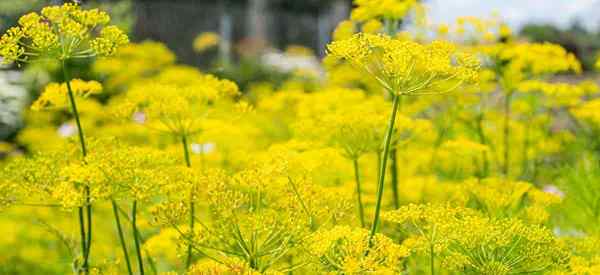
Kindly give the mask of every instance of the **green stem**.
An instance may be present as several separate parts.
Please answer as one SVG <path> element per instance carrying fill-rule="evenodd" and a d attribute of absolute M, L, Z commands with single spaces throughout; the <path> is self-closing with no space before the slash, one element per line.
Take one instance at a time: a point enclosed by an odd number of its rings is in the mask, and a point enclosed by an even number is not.
<path fill-rule="evenodd" d="M 144 274 L 143 259 L 141 253 L 141 249 L 139 240 L 136 233 L 138 232 L 137 225 L 137 200 L 133 200 L 132 212 L 132 216 L 131 220 L 134 237 L 136 252 L 136 253 L 139 269 L 140 274 L 143 275 Z"/>
<path fill-rule="evenodd" d="M 82 256 L 85 260 L 86 246 L 86 240 L 85 223 L 84 219 L 85 215 L 83 207 L 78 207 L 79 226 L 80 228 L 81 249 Z M 85 265 L 82 265 L 82 269 L 84 273 L 84 274 L 88 274 L 88 271 Z"/>
<path fill-rule="evenodd" d="M 295 184 L 292 179 L 288 175 L 288 184 L 289 184 L 297 199 L 301 205 L 304 211 L 309 218 L 309 223 L 312 231 L 316 230 L 316 225 L 315 220 L 313 216 L 302 198 Z"/>
<path fill-rule="evenodd" d="M 189 151 L 187 137 L 188 136 L 184 135 L 182 137 L 182 144 L 184 151 L 185 162 L 187 167 L 191 167 L 191 163 Z"/>
<path fill-rule="evenodd" d="M 84 274 L 89 274 L 89 257 L 91 245 L 91 205 L 89 195 L 89 187 L 85 187 L 86 197 L 86 207 L 88 227 L 88 232 L 86 233 L 84 226 L 84 214 L 83 207 L 79 207 L 79 218 L 81 238 L 83 262 L 82 267 Z M 87 155 L 87 151 L 83 129 L 81 123 L 79 114 L 73 92 L 70 83 L 71 78 L 64 60 L 62 62 L 62 69 L 64 80 L 66 83 L 68 96 L 72 113 L 75 118 L 81 150 L 83 158 Z"/>
<path fill-rule="evenodd" d="M 189 219 L 190 231 L 193 233 L 195 222 L 195 205 L 193 201 L 193 190 L 190 190 L 190 197 L 189 208 L 190 206 Z M 185 162 L 187 167 L 191 167 L 191 164 L 187 138 L 185 134 L 182 137 L 182 144 L 184 151 Z M 193 258 L 193 251 L 192 244 L 188 244 L 186 263 L 186 270 L 190 268 Z"/>
<path fill-rule="evenodd" d="M 86 267 L 88 267 L 88 264 L 91 251 L 92 231 L 92 206 L 90 200 L 90 191 L 89 186 L 85 186 L 86 206 L 87 229 L 87 233 L 85 261 Z"/>
<path fill-rule="evenodd" d="M 434 263 L 435 257 L 434 246 L 432 245 L 430 245 L 430 263 L 431 275 L 435 275 L 435 261 Z"/>
<path fill-rule="evenodd" d="M 360 180 L 359 169 L 358 161 L 355 157 L 352 161 L 353 162 L 354 172 L 356 187 L 357 199 L 358 209 L 358 213 L 361 225 L 361 229 L 365 227 L 364 208 L 362 203 L 361 186 Z"/>
<path fill-rule="evenodd" d="M 377 177 L 379 180 L 381 169 L 381 152 L 382 154 L 381 150 L 378 150 L 376 153 L 376 159 L 377 163 L 376 167 L 377 171 Z"/>
<path fill-rule="evenodd" d="M 390 154 L 391 184 L 393 194 L 393 198 L 394 208 L 398 209 L 400 205 L 399 199 L 398 178 L 397 152 L 397 147 L 396 149 L 395 147 L 391 149 Z"/>
<path fill-rule="evenodd" d="M 63 72 L 64 80 L 66 82 L 71 109 L 73 114 L 75 118 L 80 144 L 81 150 L 84 157 L 87 155 L 87 150 L 85 141 L 84 134 L 79 115 L 76 103 L 72 89 L 70 83 L 70 75 L 67 68 L 63 60 L 62 68 Z"/>
<path fill-rule="evenodd" d="M 387 163 L 387 159 L 388 159 L 391 141 L 393 130 L 394 132 L 394 125 L 398 109 L 399 101 L 400 96 L 393 94 L 393 100 L 392 113 L 391 113 L 384 142 L 383 153 L 381 154 L 382 158 L 381 160 L 380 171 L 378 179 L 377 194 L 375 209 L 375 213 L 373 222 L 369 236 L 369 248 L 371 248 L 373 244 L 372 240 L 374 236 L 378 229 L 383 193 Z"/>
<path fill-rule="evenodd" d="M 126 245 L 124 236 L 121 225 L 119 211 L 118 213 L 118 208 L 117 204 L 115 200 L 111 200 L 114 215 L 120 242 L 124 256 L 128 272 L 129 275 L 133 275 L 133 273 Z"/>
<path fill-rule="evenodd" d="M 145 249 L 144 248 L 144 252 L 146 253 L 146 259 L 149 264 L 151 269 L 155 275 L 158 274 L 157 270 L 156 265 L 149 252 Z M 121 208 L 117 205 L 117 209 L 119 213 L 123 216 L 127 222 L 131 222 L 131 220 L 127 212 Z M 140 243 L 144 243 L 146 242 L 144 238 L 140 235 L 139 229 L 138 231 L 134 232 L 136 237 Z"/>

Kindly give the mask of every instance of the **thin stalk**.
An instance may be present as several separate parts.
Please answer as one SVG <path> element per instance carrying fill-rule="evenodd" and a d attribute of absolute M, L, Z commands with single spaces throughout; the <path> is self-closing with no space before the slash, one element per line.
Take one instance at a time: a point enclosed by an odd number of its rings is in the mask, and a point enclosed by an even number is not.
<path fill-rule="evenodd" d="M 139 268 L 140 275 L 144 275 L 143 259 L 141 253 L 141 249 L 139 240 L 136 235 L 138 231 L 137 226 L 137 200 L 134 200 L 133 202 L 131 218 L 132 228 L 134 236 L 135 246 L 136 250 L 136 254 Z"/>
<path fill-rule="evenodd" d="M 80 232 L 81 246 L 81 250 L 82 256 L 85 260 L 86 246 L 86 240 L 85 221 L 84 222 L 85 217 L 84 208 L 82 207 L 78 207 L 78 217 Z M 88 274 L 89 271 L 87 270 L 86 265 L 82 265 L 82 269 L 84 273 L 84 274 Z"/>
<path fill-rule="evenodd" d="M 92 206 L 90 200 L 90 190 L 88 186 L 85 186 L 86 206 L 87 229 L 86 252 L 86 256 L 85 258 L 86 268 L 87 266 L 90 255 L 91 250 L 92 232 Z"/>
<path fill-rule="evenodd" d="M 187 137 L 188 136 L 184 135 L 182 137 L 182 144 L 184 151 L 185 162 L 187 167 L 191 167 L 191 163 L 189 151 L 187 139 Z"/>
<path fill-rule="evenodd" d="M 383 193 L 385 178 L 387 163 L 391 142 L 391 140 L 399 104 L 399 100 L 400 96 L 393 94 L 393 100 L 392 113 L 391 113 L 389 121 L 386 135 L 384 140 L 384 144 L 378 180 L 377 194 L 374 219 L 369 236 L 369 249 L 373 245 L 372 241 L 374 236 L 377 231 L 379 223 L 379 219 L 381 208 Z"/>
<path fill-rule="evenodd" d="M 376 153 L 376 158 L 377 164 L 376 169 L 377 167 L 377 177 L 379 180 L 381 169 L 381 152 L 382 154 L 381 150 L 378 150 Z"/>
<path fill-rule="evenodd" d="M 149 252 L 145 249 L 144 248 L 144 252 L 146 253 L 146 259 L 147 261 L 150 265 L 150 267 L 153 272 L 153 274 L 157 274 L 157 270 L 156 265 Z M 117 209 L 119 213 L 123 216 L 127 222 L 131 222 L 131 220 L 127 212 L 117 205 Z M 140 234 L 139 230 L 135 232 L 134 232 L 136 237 L 140 243 L 145 243 L 145 239 Z"/>
<path fill-rule="evenodd" d="M 189 205 L 190 209 L 189 216 L 189 221 L 190 231 L 193 233 L 195 222 L 195 205 L 193 201 L 193 190 L 190 190 L 190 200 Z M 187 137 L 184 133 L 181 140 L 184 151 L 184 156 L 187 167 L 191 167 L 191 163 L 188 145 Z M 193 252 L 192 243 L 188 244 L 186 263 L 186 270 L 189 269 L 193 259 Z"/>
<path fill-rule="evenodd" d="M 84 274 L 89 274 L 89 257 L 91 245 L 91 211 L 92 213 L 89 195 L 89 187 L 85 187 L 86 197 L 86 207 L 88 227 L 88 232 L 86 233 L 84 226 L 84 212 L 83 207 L 79 207 L 78 211 L 79 213 L 79 217 L 81 241 L 83 261 L 82 268 Z M 87 154 L 87 150 L 84 133 L 82 128 L 78 110 L 72 89 L 70 83 L 71 77 L 64 60 L 62 62 L 62 69 L 64 80 L 66 83 L 71 110 L 75 118 L 82 156 L 85 157 Z"/>
<path fill-rule="evenodd" d="M 430 263 L 431 275 L 435 275 L 435 261 L 434 263 L 435 257 L 434 246 L 432 245 L 430 245 Z"/>
<path fill-rule="evenodd" d="M 289 184 L 297 199 L 301 205 L 304 211 L 309 218 L 309 222 L 311 229 L 315 230 L 316 229 L 316 225 L 315 220 L 312 214 L 305 203 L 300 194 L 295 184 L 292 179 L 288 175 L 288 184 Z"/>
<path fill-rule="evenodd" d="M 394 144 L 393 148 L 390 149 L 391 180 L 391 184 L 393 196 L 394 209 L 398 209 L 400 205 L 399 198 L 399 192 L 398 188 L 399 186 L 398 179 L 398 175 L 397 152 L 397 144 Z M 399 104 L 398 108 L 400 109 L 402 105 L 402 99 L 401 97 L 397 100 L 399 101 L 398 106 Z"/>
<path fill-rule="evenodd" d="M 391 184 L 393 196 L 394 209 L 398 209 L 400 205 L 399 199 L 398 180 L 398 174 L 397 153 L 397 148 L 395 147 L 390 150 L 390 154 Z"/>
<path fill-rule="evenodd" d="M 133 275 L 133 273 L 129 257 L 122 228 L 121 226 L 120 217 L 118 210 L 118 206 L 115 200 L 111 200 L 114 215 L 121 246 L 129 275 Z"/>
<path fill-rule="evenodd" d="M 506 95 L 504 103 L 504 132 L 503 130 L 504 138 L 504 160 L 503 173 L 507 179 L 509 176 L 510 168 L 510 139 L 509 141 L 510 135 L 510 124 L 509 126 L 510 120 L 511 110 L 510 106 L 512 97 L 512 91 L 508 91 Z"/>
<path fill-rule="evenodd" d="M 85 157 L 87 154 L 87 149 L 85 141 L 84 134 L 79 115 L 76 103 L 74 96 L 70 83 L 71 78 L 65 63 L 63 62 L 62 67 L 64 79 L 65 83 L 66 82 L 71 109 L 73 114 L 75 118 L 76 124 L 78 130 L 78 134 L 82 155 Z"/>
<path fill-rule="evenodd" d="M 358 209 L 358 213 L 361 225 L 361 229 L 365 227 L 365 225 L 364 208 L 362 203 L 361 186 L 358 161 L 355 157 L 352 161 L 353 162 L 354 172 L 356 187 L 357 199 Z"/>

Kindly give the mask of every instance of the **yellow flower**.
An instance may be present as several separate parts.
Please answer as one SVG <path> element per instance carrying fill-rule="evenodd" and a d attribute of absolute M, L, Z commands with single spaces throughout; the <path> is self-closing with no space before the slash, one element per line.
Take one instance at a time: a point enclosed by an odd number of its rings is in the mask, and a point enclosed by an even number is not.
<path fill-rule="evenodd" d="M 68 3 L 59 6 L 44 7 L 40 14 L 32 12 L 23 16 L 18 20 L 19 26 L 10 28 L 0 39 L 0 54 L 3 58 L 3 63 L 24 62 L 30 58 L 43 56 L 63 60 L 71 58 L 85 58 L 95 56 L 108 56 L 114 54 L 117 48 L 128 43 L 128 37 L 121 30 L 114 26 L 106 26 L 111 18 L 104 12 L 95 9 L 83 10 L 76 4 Z"/>
<path fill-rule="evenodd" d="M 43 92 L 37 100 L 32 103 L 31 109 L 37 111 L 46 109 L 65 108 L 68 106 L 68 100 L 67 96 L 68 92 L 66 83 L 50 83 L 45 87 Z M 69 82 L 71 86 L 74 96 L 85 97 L 92 95 L 98 94 L 102 92 L 102 85 L 96 81 L 86 81 L 79 79 L 74 79 Z"/>
<path fill-rule="evenodd" d="M 132 43 L 124 46 L 113 56 L 96 60 L 93 66 L 93 71 L 101 75 L 106 77 L 105 84 L 109 91 L 126 88 L 131 85 L 136 81 L 142 81 L 148 78 L 154 77 L 166 68 L 172 67 L 175 62 L 175 54 L 171 51 L 163 44 L 159 42 L 149 41 L 145 41 L 140 43 Z"/>
<path fill-rule="evenodd" d="M 355 27 L 354 22 L 353 22 L 349 20 L 345 20 L 338 23 L 333 33 L 333 40 L 335 41 L 347 39 L 352 37 L 352 35 L 356 32 Z"/>
<path fill-rule="evenodd" d="M 463 83 L 476 80 L 478 74 L 479 62 L 475 57 L 459 52 L 453 44 L 441 41 L 435 41 L 427 45 L 423 45 L 415 42 L 395 39 L 388 36 L 359 33 L 348 39 L 334 42 L 328 45 L 329 55 L 347 61 L 374 78 L 389 92 L 401 95 L 413 95 L 449 92 Z"/>
<path fill-rule="evenodd" d="M 200 34 L 194 39 L 193 43 L 193 47 L 196 52 L 200 53 L 218 45 L 220 39 L 219 35 L 213 32 L 205 32 Z"/>
<path fill-rule="evenodd" d="M 374 34 L 379 33 L 383 30 L 383 23 L 382 25 L 381 21 L 372 19 L 365 22 L 362 26 L 362 32 L 366 33 L 370 33 Z"/>
<path fill-rule="evenodd" d="M 402 260 L 409 255 L 408 249 L 401 245 L 396 244 L 390 239 L 381 233 L 374 236 L 372 248 L 368 245 L 369 235 L 368 230 L 360 228 L 355 228 L 344 226 L 337 226 L 331 229 L 315 232 L 309 241 L 308 252 L 320 262 L 319 271 L 324 272 L 332 272 L 346 274 L 362 274 L 366 273 L 383 274 L 396 274 L 402 271 L 401 264 Z"/>
<path fill-rule="evenodd" d="M 399 20 L 405 17 L 412 8 L 418 4 L 418 1 L 414 0 L 354 0 L 355 7 L 351 13 L 351 19 L 358 21 L 367 21 L 371 19 L 378 19 Z"/>

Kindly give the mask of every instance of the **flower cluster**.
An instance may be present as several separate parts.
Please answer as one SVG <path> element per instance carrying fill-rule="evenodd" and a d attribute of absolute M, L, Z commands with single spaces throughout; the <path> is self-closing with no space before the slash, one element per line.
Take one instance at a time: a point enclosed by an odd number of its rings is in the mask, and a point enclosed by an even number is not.
<path fill-rule="evenodd" d="M 328 46 L 329 54 L 333 57 L 346 60 L 378 81 L 388 92 L 400 95 L 407 95 L 441 93 L 453 90 L 464 82 L 476 81 L 478 74 L 479 62 L 475 57 L 459 52 L 453 44 L 441 41 L 435 41 L 427 45 L 423 45 L 415 42 L 396 39 L 383 35 L 362 34 L 361 32 L 348 39 L 334 42 Z"/>
<path fill-rule="evenodd" d="M 52 6 L 44 8 L 39 14 L 34 12 L 23 16 L 19 20 L 19 26 L 10 28 L 0 39 L 0 55 L 5 63 L 28 61 L 30 57 L 46 56 L 62 60 L 95 56 L 109 56 L 114 54 L 118 47 L 128 43 L 128 37 L 121 30 L 114 26 L 107 26 L 111 18 L 104 12 L 96 9 L 84 10 L 75 4 L 67 3 L 61 6 Z"/>
<path fill-rule="evenodd" d="M 600 141 L 600 90 L 595 82 L 577 74 L 581 67 L 573 54 L 555 44 L 523 42 L 497 18 L 460 17 L 455 25 L 437 26 L 434 32 L 417 22 L 415 38 L 400 32 L 411 10 L 420 11 L 419 1 L 399 0 L 370 1 L 357 0 L 351 17 L 339 24 L 322 65 L 326 74 L 293 73 L 271 81 L 232 81 L 222 77 L 230 72 L 215 70 L 215 76 L 179 62 L 163 43 L 148 41 L 119 47 L 127 38 L 108 23 L 108 15 L 98 10 L 86 10 L 72 4 L 50 7 L 26 16 L 1 39 L 0 50 L 6 61 L 24 61 L 43 54 L 62 62 L 63 78 L 49 80 L 23 112 L 23 129 L 0 144 L 0 273 L 27 274 L 276 274 L 597 274 L 600 264 Z M 65 59 L 109 55 L 74 70 L 85 79 L 72 79 L 69 73 L 77 63 Z M 205 50 L 219 42 L 214 34 L 207 33 L 198 38 L 196 49 Z M 314 55 L 311 49 L 290 45 L 285 53 L 296 59 Z"/>
<path fill-rule="evenodd" d="M 49 83 L 44 89 L 42 93 L 35 102 L 32 103 L 31 109 L 36 111 L 48 109 L 64 108 L 68 106 L 68 89 L 66 83 Z M 85 98 L 92 95 L 98 94 L 102 92 L 102 85 L 96 81 L 86 81 L 79 79 L 74 79 L 69 82 L 74 95 Z"/>
<path fill-rule="evenodd" d="M 352 10 L 351 19 L 358 21 L 367 21 L 371 19 L 376 19 L 399 20 L 406 16 L 407 13 L 418 4 L 418 1 L 412 0 L 387 0 L 383 1 L 371 0 L 355 0 L 354 3 L 357 7 Z"/>

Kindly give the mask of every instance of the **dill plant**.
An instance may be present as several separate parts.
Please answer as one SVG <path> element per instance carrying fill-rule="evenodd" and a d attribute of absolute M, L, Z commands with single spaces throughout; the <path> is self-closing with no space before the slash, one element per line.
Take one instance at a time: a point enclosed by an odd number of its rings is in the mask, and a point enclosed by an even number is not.
<path fill-rule="evenodd" d="M 0 55 L 5 63 L 15 62 L 26 62 L 33 59 L 42 58 L 54 59 L 60 62 L 66 87 L 66 93 L 61 94 L 68 96 L 72 114 L 75 118 L 81 150 L 81 155 L 85 158 L 87 154 L 87 150 L 83 128 L 81 124 L 74 94 L 71 84 L 71 77 L 68 67 L 69 60 L 113 55 L 120 46 L 128 43 L 128 38 L 121 30 L 114 26 L 108 25 L 110 18 L 106 13 L 96 9 L 88 10 L 81 9 L 78 5 L 68 3 L 61 6 L 51 6 L 43 8 L 39 14 L 34 12 L 22 16 L 18 21 L 18 26 L 10 28 L 0 39 Z M 86 204 L 79 208 L 79 221 L 81 229 L 82 262 L 80 268 L 86 275 L 89 271 L 89 258 L 91 250 L 92 234 L 92 205 L 88 198 Z M 84 188 L 86 197 L 90 197 L 88 188 Z M 84 215 L 87 222 L 87 230 L 84 226 Z"/>
<path fill-rule="evenodd" d="M 0 272 L 15 273 L 11 266 L 30 261 L 38 272 L 65 274 L 67 267 L 58 264 L 66 254 L 73 259 L 73 273 L 108 274 L 351 274 L 597 274 L 599 269 L 596 189 L 599 111 L 598 86 L 588 80 L 574 83 L 556 82 L 552 75 L 578 71 L 578 61 L 558 45 L 519 42 L 498 18 L 460 17 L 454 25 L 434 26 L 438 38 L 457 42 L 426 42 L 419 29 L 414 37 L 399 30 L 403 22 L 424 20 L 420 3 L 410 0 L 356 0 L 351 16 L 337 27 L 324 64 L 328 73 L 322 80 L 314 72 L 300 71 L 282 83 L 255 83 L 242 93 L 233 82 L 175 63 L 175 55 L 161 43 L 148 41 L 121 46 L 125 39 L 106 25 L 106 19 L 100 11 L 83 11 L 73 5 L 49 8 L 37 18 L 31 14 L 1 40 L 0 52 L 7 62 L 23 62 L 47 55 L 68 68 L 74 59 L 112 55 L 95 61 L 93 68 L 103 82 L 64 78 L 63 83 L 49 83 L 25 113 L 26 127 L 15 139 L 28 149 L 23 156 L 10 152 L 19 146 L 0 144 L 0 154 L 9 154 L 0 172 L 0 222 L 6 229 L 0 243 L 12 249 L 0 258 Z M 52 209 L 83 210 L 84 223 L 90 205 L 94 205 L 94 262 L 88 261 L 91 231 L 83 226 L 81 242 L 63 230 L 73 225 Z M 200 52 L 219 42 L 215 34 L 205 34 L 195 44 Z M 311 58 L 310 50 L 291 46 L 286 54 Z M 102 221 L 112 213 L 118 234 L 102 234 L 110 229 Z M 47 250 L 36 243 L 65 245 L 67 252 Z M 89 34 L 83 36 L 71 19 L 84 25 Z M 39 228 L 19 224 L 34 218 Z M 55 45 L 68 41 L 71 50 Z M 97 26 L 87 25 L 87 20 L 98 20 Z M 68 116 L 80 121 L 63 123 Z M 374 212 L 372 224 L 364 218 Z M 442 97 L 424 96 L 455 92 Z"/>
<path fill-rule="evenodd" d="M 437 41 L 427 45 L 422 45 L 414 42 L 401 40 L 382 35 L 356 34 L 352 38 L 331 43 L 328 47 L 329 54 L 337 58 L 345 60 L 370 76 L 376 79 L 392 99 L 392 108 L 383 143 L 382 157 L 377 185 L 377 196 L 374 217 L 370 235 L 370 239 L 377 232 L 388 159 L 392 136 L 401 96 L 407 96 L 441 94 L 452 91 L 464 83 L 476 79 L 479 65 L 477 59 L 468 55 L 458 53 L 453 45 L 445 42 Z"/>

